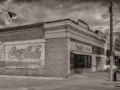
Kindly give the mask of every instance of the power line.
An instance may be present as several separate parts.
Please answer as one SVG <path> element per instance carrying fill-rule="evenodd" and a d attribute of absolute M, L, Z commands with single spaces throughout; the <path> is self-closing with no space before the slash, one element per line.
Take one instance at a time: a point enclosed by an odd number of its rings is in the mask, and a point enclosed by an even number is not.
<path fill-rule="evenodd" d="M 116 0 L 117 4 L 120 10 L 120 2 L 119 4 L 118 0 Z"/>
<path fill-rule="evenodd" d="M 108 1 L 105 1 L 103 4 L 104 6 L 109 7 L 107 4 L 108 4 Z"/>

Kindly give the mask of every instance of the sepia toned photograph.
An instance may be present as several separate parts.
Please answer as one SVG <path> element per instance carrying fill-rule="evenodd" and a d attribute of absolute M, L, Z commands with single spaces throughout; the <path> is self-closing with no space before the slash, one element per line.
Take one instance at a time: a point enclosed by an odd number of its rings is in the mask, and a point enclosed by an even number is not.
<path fill-rule="evenodd" d="M 0 0 L 0 90 L 120 90 L 120 0 Z"/>

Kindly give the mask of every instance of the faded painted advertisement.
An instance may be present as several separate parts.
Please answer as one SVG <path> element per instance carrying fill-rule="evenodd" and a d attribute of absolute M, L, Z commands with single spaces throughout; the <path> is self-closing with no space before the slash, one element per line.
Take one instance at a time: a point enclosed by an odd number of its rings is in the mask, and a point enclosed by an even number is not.
<path fill-rule="evenodd" d="M 86 45 L 79 43 L 71 41 L 70 44 L 70 49 L 76 51 L 84 53 L 92 53 L 92 46 Z"/>
<path fill-rule="evenodd" d="M 28 43 L 29 42 L 25 43 L 21 43 L 15 44 L 5 45 L 5 67 L 10 68 L 37 68 L 42 67 L 42 68 L 44 67 L 45 55 L 45 43 L 38 42 L 36 43 L 37 42 L 31 43 L 32 42 Z"/>
<path fill-rule="evenodd" d="M 7 59 L 5 60 L 33 60 L 33 59 L 37 60 L 42 58 L 42 54 L 41 47 L 42 49 L 43 45 L 38 45 L 40 44 L 36 45 L 29 45 L 25 47 L 21 48 L 21 46 L 16 45 L 18 46 L 13 45 L 13 46 L 6 47 L 7 49 L 8 50 L 9 50 L 7 54 Z"/>

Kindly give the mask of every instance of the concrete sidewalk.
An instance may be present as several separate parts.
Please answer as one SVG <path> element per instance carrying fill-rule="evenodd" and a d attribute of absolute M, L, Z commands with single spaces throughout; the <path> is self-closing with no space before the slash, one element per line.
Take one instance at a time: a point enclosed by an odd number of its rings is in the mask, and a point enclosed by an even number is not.
<path fill-rule="evenodd" d="M 85 73 L 81 74 L 89 77 L 91 77 L 99 79 L 108 80 L 109 82 L 109 72 L 97 72 L 93 73 Z M 117 75 L 117 81 L 120 81 L 120 74 L 118 72 Z"/>
<path fill-rule="evenodd" d="M 119 85 L 120 87 L 120 81 L 118 82 L 112 82 L 105 79 L 95 78 L 93 76 L 91 72 L 92 77 L 90 76 L 84 75 L 80 75 L 76 74 L 72 76 L 71 76 L 68 78 L 59 78 L 43 77 L 34 77 L 18 76 L 3 76 L 5 75 L 0 76 L 0 90 L 120 90 Z M 103 73 L 102 74 L 98 74 L 98 75 L 102 75 Z"/>

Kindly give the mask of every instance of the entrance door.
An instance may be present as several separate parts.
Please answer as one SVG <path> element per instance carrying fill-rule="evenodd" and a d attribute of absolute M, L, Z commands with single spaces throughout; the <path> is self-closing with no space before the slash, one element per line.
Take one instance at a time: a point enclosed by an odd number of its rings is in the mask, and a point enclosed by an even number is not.
<path fill-rule="evenodd" d="M 96 69 L 97 71 L 101 71 L 102 69 L 102 58 L 100 57 L 96 57 Z"/>

